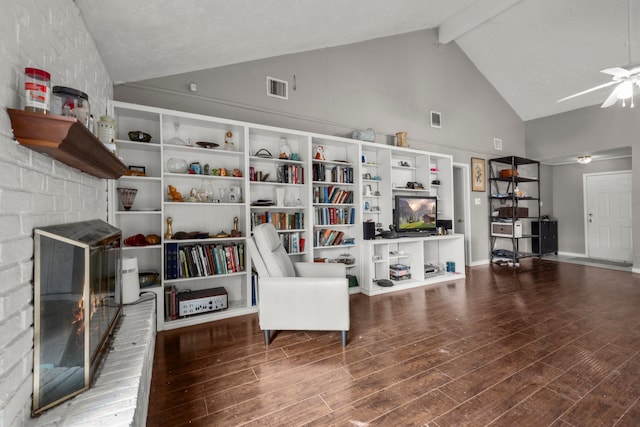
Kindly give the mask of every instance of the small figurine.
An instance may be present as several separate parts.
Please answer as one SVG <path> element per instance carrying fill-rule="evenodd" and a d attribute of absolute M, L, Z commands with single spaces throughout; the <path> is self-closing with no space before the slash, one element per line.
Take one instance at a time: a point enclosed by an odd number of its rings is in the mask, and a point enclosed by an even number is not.
<path fill-rule="evenodd" d="M 164 239 L 171 239 L 173 235 L 172 228 L 172 224 L 173 220 L 172 217 L 167 217 L 166 221 L 167 223 L 167 230 L 164 237 L 166 238 Z"/>
<path fill-rule="evenodd" d="M 231 131 L 227 131 L 225 135 L 225 142 L 224 149 L 228 151 L 235 151 L 235 148 L 233 140 L 233 134 Z"/>
<path fill-rule="evenodd" d="M 235 177 L 242 177 L 243 175 L 241 170 L 237 168 L 234 168 L 233 171 L 232 176 Z"/>
<path fill-rule="evenodd" d="M 279 158 L 282 159 L 289 159 L 291 156 L 291 150 L 289 146 L 288 145 L 287 140 L 285 137 L 281 137 L 280 140 L 280 151 Z"/>
<path fill-rule="evenodd" d="M 193 174 L 197 174 L 198 175 L 202 174 L 202 170 L 201 166 L 199 162 L 194 162 L 190 164 L 190 170 L 193 171 Z"/>
<path fill-rule="evenodd" d="M 325 156 L 324 147 L 325 146 L 319 146 L 316 148 L 315 159 L 318 160 L 326 160 Z"/>
<path fill-rule="evenodd" d="M 176 187 L 172 185 L 168 185 L 168 193 L 169 201 L 176 202 L 182 202 L 185 200 L 184 199 L 181 193 L 177 191 Z"/>
<path fill-rule="evenodd" d="M 234 224 L 233 228 L 231 232 L 231 237 L 241 237 L 242 234 L 238 227 L 238 217 L 234 217 Z"/>

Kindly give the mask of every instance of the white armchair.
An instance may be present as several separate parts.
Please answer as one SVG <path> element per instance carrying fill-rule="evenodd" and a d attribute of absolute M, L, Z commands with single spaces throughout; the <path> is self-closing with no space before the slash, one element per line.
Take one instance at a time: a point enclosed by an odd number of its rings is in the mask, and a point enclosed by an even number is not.
<path fill-rule="evenodd" d="M 348 281 L 346 277 L 346 270 L 344 264 L 300 263 L 293 264 L 282 245 L 278 235 L 272 224 L 260 224 L 253 229 L 253 238 L 248 239 L 248 246 L 253 265 L 258 273 L 259 319 L 260 327 L 264 332 L 266 344 L 270 343 L 272 330 L 318 330 L 341 331 L 342 345 L 346 346 L 348 330 L 350 326 Z"/>

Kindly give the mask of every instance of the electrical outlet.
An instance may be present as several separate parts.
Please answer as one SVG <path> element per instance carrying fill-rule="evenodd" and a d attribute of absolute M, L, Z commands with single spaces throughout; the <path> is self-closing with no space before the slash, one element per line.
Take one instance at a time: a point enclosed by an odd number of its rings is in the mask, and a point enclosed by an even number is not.
<path fill-rule="evenodd" d="M 481 205 L 481 198 L 475 198 L 475 205 Z"/>

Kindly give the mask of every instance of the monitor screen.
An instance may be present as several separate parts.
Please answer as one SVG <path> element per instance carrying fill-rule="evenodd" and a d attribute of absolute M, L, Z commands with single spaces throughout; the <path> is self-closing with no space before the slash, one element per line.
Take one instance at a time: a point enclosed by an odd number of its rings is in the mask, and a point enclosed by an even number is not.
<path fill-rule="evenodd" d="M 418 232 L 435 230 L 437 222 L 437 197 L 423 196 L 399 196 L 395 196 L 394 225 L 397 231 L 414 231 Z"/>

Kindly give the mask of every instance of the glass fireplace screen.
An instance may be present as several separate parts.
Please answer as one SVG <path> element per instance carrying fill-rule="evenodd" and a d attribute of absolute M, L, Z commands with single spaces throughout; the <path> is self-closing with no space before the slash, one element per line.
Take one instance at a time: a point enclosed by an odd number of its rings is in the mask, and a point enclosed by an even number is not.
<path fill-rule="evenodd" d="M 34 229 L 35 248 L 34 269 L 34 379 L 33 414 L 37 414 L 89 388 L 100 360 L 103 348 L 119 316 L 121 307 L 121 267 L 120 230 L 100 220 L 93 220 Z"/>

